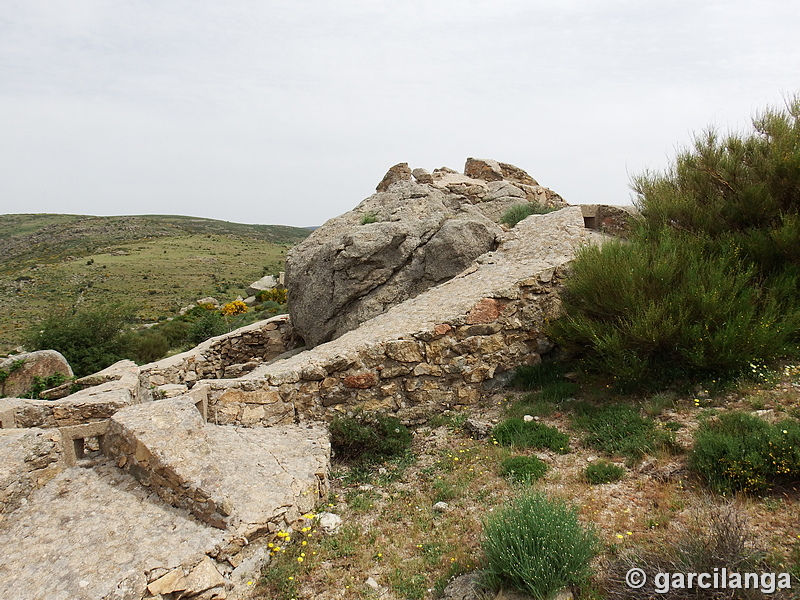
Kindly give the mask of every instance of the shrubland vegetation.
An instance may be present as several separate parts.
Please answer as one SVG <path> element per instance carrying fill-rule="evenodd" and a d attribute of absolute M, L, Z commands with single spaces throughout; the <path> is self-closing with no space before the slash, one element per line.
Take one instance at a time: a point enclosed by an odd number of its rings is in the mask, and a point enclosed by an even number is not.
<path fill-rule="evenodd" d="M 267 296 L 283 298 L 283 304 L 268 300 L 255 305 L 251 311 L 242 301 L 233 301 L 217 308 L 211 305 L 195 306 L 184 314 L 167 318 L 147 328 L 133 328 L 133 309 L 123 306 L 111 306 L 63 311 L 49 316 L 29 329 L 25 342 L 30 350 L 54 349 L 64 355 L 78 378 L 98 371 L 121 359 L 130 359 L 142 364 L 158 360 L 168 354 L 186 350 L 212 337 L 224 334 L 250 323 L 286 312 L 285 290 Z"/>
<path fill-rule="evenodd" d="M 800 532 L 797 515 L 800 479 L 800 370 L 797 366 L 800 324 L 800 101 L 792 100 L 784 111 L 772 110 L 757 118 L 753 134 L 703 134 L 665 174 L 646 173 L 633 182 L 642 216 L 629 240 L 583 250 L 574 263 L 564 300 L 564 315 L 548 327 L 561 349 L 560 360 L 517 369 L 507 390 L 485 396 L 480 405 L 433 416 L 412 432 L 391 416 L 366 412 L 341 416 L 330 424 L 335 456 L 331 495 L 318 509 L 339 512 L 346 522 L 336 534 L 323 534 L 312 525 L 282 536 L 255 590 L 255 598 L 362 598 L 382 595 L 364 585 L 367 573 L 398 599 L 437 597 L 454 575 L 478 571 L 485 587 L 511 586 L 544 600 L 567 586 L 578 600 L 648 597 L 624 584 L 625 573 L 634 566 L 648 573 L 753 570 L 792 573 L 793 591 L 777 590 L 771 598 L 793 598 L 800 584 Z M 137 349 L 139 359 L 222 332 L 254 314 L 232 304 L 220 311 L 202 307 L 133 335 L 123 325 L 104 335 L 106 357 L 119 356 L 121 343 Z M 86 331 L 71 330 L 73 314 L 60 314 L 54 328 L 37 329 L 76 347 Z M 675 598 L 761 597 L 760 591 L 738 591 L 728 596 L 695 588 L 664 595 Z M 464 427 L 468 417 L 492 422 L 489 439 L 473 439 Z M 111 308 L 108 315 L 75 317 L 82 323 L 126 323 Z M 258 297 L 264 312 L 279 308 L 286 299 L 273 292 Z M 74 354 L 91 369 L 95 355 Z"/>
<path fill-rule="evenodd" d="M 364 598 L 387 593 L 404 600 L 438 596 L 453 576 L 477 570 L 490 598 L 501 585 L 516 588 L 538 599 L 550 599 L 565 587 L 579 600 L 651 597 L 657 572 L 790 572 L 792 588 L 764 592 L 775 598 L 795 598 L 800 585 L 800 531 L 797 518 L 800 477 L 800 354 L 800 100 L 791 100 L 785 109 L 765 111 L 750 134 L 703 133 L 667 173 L 646 173 L 633 181 L 642 216 L 629 240 L 582 250 L 567 282 L 563 316 L 549 325 L 549 333 L 560 343 L 560 360 L 517 369 L 506 391 L 487 395 L 479 406 L 434 416 L 412 434 L 410 450 L 366 466 L 359 461 L 338 463 L 326 508 L 343 515 L 347 527 L 338 534 L 320 537 L 303 563 L 291 562 L 299 546 L 273 561 L 256 589 L 266 598 Z M 696 586 L 663 595 L 675 598 L 755 598 L 764 596 L 761 589 L 701 589 Z M 494 422 L 489 439 L 472 439 L 464 425 L 469 417 Z M 625 585 L 625 574 L 633 567 L 643 569 L 652 584 L 642 591 Z M 358 439 L 360 422 L 331 429 L 335 439 Z M 367 572 L 382 586 L 374 592 L 363 584 Z M 441 513 L 433 505 L 443 499 L 450 506 Z"/>
<path fill-rule="evenodd" d="M 187 217 L 154 216 L 138 217 L 90 217 L 71 215 L 0 215 L 0 329 L 0 353 L 8 352 L 24 342 L 26 326 L 41 321 L 54 314 L 63 314 L 115 305 L 131 307 L 131 328 L 151 325 L 177 315 L 179 309 L 203 297 L 212 296 L 225 303 L 245 294 L 245 287 L 266 274 L 276 275 L 282 270 L 287 249 L 311 231 L 289 227 L 245 225 Z"/>
<path fill-rule="evenodd" d="M 576 260 L 567 285 L 564 316 L 551 324 L 550 332 L 572 360 L 576 358 L 587 371 L 608 374 L 621 389 L 654 389 L 674 382 L 733 378 L 757 363 L 796 354 L 800 330 L 800 106 L 800 99 L 794 98 L 784 110 L 768 110 L 754 120 L 754 130 L 747 134 L 707 132 L 697 137 L 693 148 L 678 154 L 674 166 L 665 173 L 646 173 L 633 181 L 642 218 L 629 240 L 584 249 Z"/>
<path fill-rule="evenodd" d="M 529 216 L 535 214 L 546 214 L 558 209 L 547 207 L 536 203 L 528 202 L 512 205 L 502 216 L 500 222 L 512 227 Z"/>

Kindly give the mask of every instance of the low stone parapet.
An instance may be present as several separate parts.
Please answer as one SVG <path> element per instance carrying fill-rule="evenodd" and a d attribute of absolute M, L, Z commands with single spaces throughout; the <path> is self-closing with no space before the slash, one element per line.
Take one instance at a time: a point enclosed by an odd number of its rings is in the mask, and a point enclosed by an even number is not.
<path fill-rule="evenodd" d="M 156 387 L 169 384 L 181 384 L 190 386 L 200 379 L 214 379 L 241 375 L 295 347 L 297 343 L 289 319 L 289 315 L 278 315 L 267 320 L 256 322 L 223 335 L 211 338 L 188 351 L 141 367 L 143 385 Z"/>
<path fill-rule="evenodd" d="M 231 531 L 250 540 L 285 527 L 313 508 L 327 493 L 327 477 L 330 449 L 327 432 L 317 427 L 280 426 L 264 429 L 248 429 L 218 426 L 205 423 L 192 398 L 179 397 L 142 404 L 119 411 L 112 417 L 105 438 L 105 446 L 109 455 L 115 458 L 118 466 L 126 470 L 170 504 L 188 511 L 204 523 Z"/>
<path fill-rule="evenodd" d="M 131 361 L 120 361 L 103 372 L 107 373 L 113 371 L 114 375 L 98 385 L 84 389 L 57 400 L 5 399 L 0 400 L 0 422 L 3 428 L 13 427 L 26 428 L 38 427 L 49 428 L 69 426 L 106 420 L 123 407 L 139 402 L 141 395 L 138 367 Z"/>
<path fill-rule="evenodd" d="M 485 254 L 459 276 L 393 308 L 332 341 L 273 364 L 262 367 L 239 379 L 204 381 L 209 387 L 209 421 L 221 424 L 265 426 L 305 419 L 330 420 L 337 412 L 359 408 L 394 412 L 409 422 L 420 421 L 446 408 L 474 403 L 492 379 L 520 365 L 537 363 L 554 346 L 542 332 L 545 323 L 560 311 L 560 293 L 567 266 L 580 245 L 602 239 L 598 233 L 585 229 L 581 207 L 570 207 L 548 214 L 528 217 L 507 233 L 497 252 Z"/>

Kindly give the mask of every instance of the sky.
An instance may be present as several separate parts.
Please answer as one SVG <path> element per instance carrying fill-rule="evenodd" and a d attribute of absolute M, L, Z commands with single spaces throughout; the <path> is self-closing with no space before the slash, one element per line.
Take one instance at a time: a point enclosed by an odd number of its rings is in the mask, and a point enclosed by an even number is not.
<path fill-rule="evenodd" d="M 248 223 L 312 226 L 349 210 L 370 195 L 389 167 L 400 162 L 430 170 L 444 165 L 462 172 L 467 157 L 491 158 L 516 165 L 571 203 L 629 204 L 631 176 L 667 168 L 675 154 L 706 128 L 743 131 L 756 113 L 800 92 L 800 4 L 783 0 L 670 0 L 406 0 L 397 3 L 368 0 L 3 0 L 0 4 L 0 213 L 63 213 L 105 215 L 181 214 Z"/>

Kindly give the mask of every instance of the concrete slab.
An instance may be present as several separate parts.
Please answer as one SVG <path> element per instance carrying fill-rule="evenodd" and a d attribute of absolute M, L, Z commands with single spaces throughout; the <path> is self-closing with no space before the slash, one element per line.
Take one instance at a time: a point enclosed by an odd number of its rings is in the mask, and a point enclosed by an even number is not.
<path fill-rule="evenodd" d="M 25 502 L 28 497 L 37 489 L 43 486 L 67 466 L 62 450 L 62 438 L 59 430 L 25 429 L 0 429 L 0 504 L 0 519 L 4 513 L 10 512 Z"/>
<path fill-rule="evenodd" d="M 130 476 L 110 464 L 90 469 L 68 468 L 29 497 L 27 502 L 0 522 L 0 546 L 3 550 L 3 559 L 0 563 L 0 598 L 7 600 L 62 600 L 139 599 L 145 595 L 148 579 L 182 565 L 196 564 L 225 541 L 225 533 L 201 523 L 166 504 Z"/>
<path fill-rule="evenodd" d="M 327 429 L 292 425 L 250 429 L 206 424 L 190 397 L 160 400 L 129 407 L 113 415 L 105 439 L 106 451 L 141 482 L 155 491 L 167 502 L 188 511 L 207 524 L 226 529 L 250 540 L 290 524 L 304 513 L 312 510 L 321 497 L 327 494 L 327 475 L 329 467 L 330 447 Z"/>

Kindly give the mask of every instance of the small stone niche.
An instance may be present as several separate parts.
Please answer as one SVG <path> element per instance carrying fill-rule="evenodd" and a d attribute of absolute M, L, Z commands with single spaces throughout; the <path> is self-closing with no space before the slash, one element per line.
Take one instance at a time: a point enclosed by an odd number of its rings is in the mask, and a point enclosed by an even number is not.
<path fill-rule="evenodd" d="M 68 466 L 76 466 L 79 461 L 97 457 L 98 454 L 103 454 L 105 449 L 104 437 L 108 428 L 108 420 L 104 421 L 88 423 L 79 425 L 61 427 L 62 444 L 65 457 Z"/>
<path fill-rule="evenodd" d="M 85 458 L 91 458 L 101 453 L 104 447 L 104 436 L 101 435 L 84 438 L 76 438 L 72 440 L 75 457 L 78 461 Z"/>

